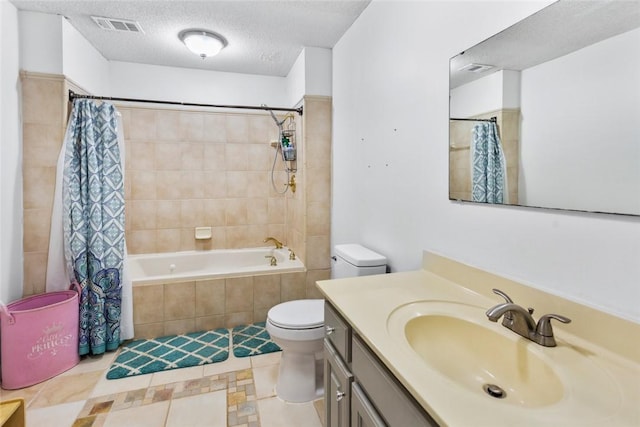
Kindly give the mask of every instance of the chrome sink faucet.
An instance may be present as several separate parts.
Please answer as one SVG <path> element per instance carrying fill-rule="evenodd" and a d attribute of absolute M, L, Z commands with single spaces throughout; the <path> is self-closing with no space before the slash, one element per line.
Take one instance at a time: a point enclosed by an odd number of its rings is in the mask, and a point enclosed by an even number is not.
<path fill-rule="evenodd" d="M 538 344 L 548 347 L 554 347 L 556 345 L 550 320 L 554 319 L 568 324 L 572 321 L 567 317 L 555 314 L 548 314 L 541 317 L 537 324 L 532 315 L 534 310 L 532 308 L 526 309 L 516 304 L 503 292 L 498 289 L 493 289 L 493 292 L 503 297 L 507 302 L 499 304 L 487 310 L 486 314 L 489 320 L 496 323 L 500 317 L 504 316 L 502 324 L 507 328 L 524 337 Z"/>

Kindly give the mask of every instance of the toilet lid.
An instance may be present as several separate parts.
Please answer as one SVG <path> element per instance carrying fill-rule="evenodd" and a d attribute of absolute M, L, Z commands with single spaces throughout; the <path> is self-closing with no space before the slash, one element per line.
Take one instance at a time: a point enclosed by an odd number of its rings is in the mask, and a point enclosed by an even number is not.
<path fill-rule="evenodd" d="M 271 308 L 268 313 L 268 319 L 274 325 L 282 328 L 291 329 L 310 329 L 324 326 L 324 299 L 304 299 L 285 302 L 277 305 Z"/>

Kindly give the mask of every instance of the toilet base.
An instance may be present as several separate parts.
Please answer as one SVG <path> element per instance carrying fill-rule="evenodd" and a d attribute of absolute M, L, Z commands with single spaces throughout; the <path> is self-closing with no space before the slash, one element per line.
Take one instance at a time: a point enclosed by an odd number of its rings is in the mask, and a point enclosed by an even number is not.
<path fill-rule="evenodd" d="M 276 388 L 276 393 L 279 398 L 287 402 L 298 403 L 302 403 L 315 400 L 323 396 L 323 366 L 322 359 L 319 359 L 316 354 L 310 353 L 297 353 L 289 351 L 283 351 L 280 363 L 279 372 Z"/>

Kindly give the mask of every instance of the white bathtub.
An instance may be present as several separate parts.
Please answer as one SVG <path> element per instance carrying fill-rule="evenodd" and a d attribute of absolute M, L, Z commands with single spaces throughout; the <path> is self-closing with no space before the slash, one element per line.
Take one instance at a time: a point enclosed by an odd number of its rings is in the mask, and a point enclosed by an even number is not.
<path fill-rule="evenodd" d="M 134 285 L 144 285 L 210 279 L 268 274 L 275 274 L 306 271 L 304 265 L 297 257 L 294 261 L 289 259 L 289 252 L 287 248 L 277 249 L 270 247 L 257 248 L 219 250 L 205 251 L 189 251 L 168 253 L 129 255 L 127 262 L 130 279 Z M 276 266 L 270 266 L 270 256 L 274 256 L 278 262 Z"/>

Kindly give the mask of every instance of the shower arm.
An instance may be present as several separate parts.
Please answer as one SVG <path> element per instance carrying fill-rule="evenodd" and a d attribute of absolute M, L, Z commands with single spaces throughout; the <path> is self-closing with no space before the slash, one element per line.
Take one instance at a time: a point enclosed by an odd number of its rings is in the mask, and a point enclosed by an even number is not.
<path fill-rule="evenodd" d="M 279 130 L 282 135 L 283 129 L 283 125 L 286 120 L 287 120 L 287 116 L 281 121 L 279 121 L 273 112 L 273 110 L 269 109 L 268 111 L 278 127 Z M 262 104 L 263 107 L 268 108 L 266 104 Z"/>

